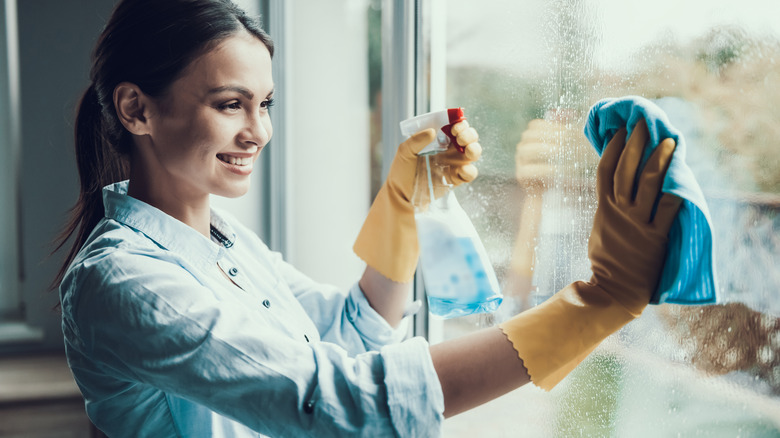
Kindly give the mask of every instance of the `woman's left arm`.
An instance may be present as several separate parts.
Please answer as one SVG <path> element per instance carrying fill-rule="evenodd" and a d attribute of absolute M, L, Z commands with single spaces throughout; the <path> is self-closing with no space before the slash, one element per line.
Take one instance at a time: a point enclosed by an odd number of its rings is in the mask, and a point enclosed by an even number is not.
<path fill-rule="evenodd" d="M 418 152 L 434 140 L 437 134 L 432 128 L 417 133 L 401 144 L 392 163 L 386 180 L 373 203 L 354 245 L 354 252 L 368 264 L 359 284 L 371 307 L 393 327 L 398 327 L 403 317 L 419 253 L 412 198 L 417 167 Z M 452 132 L 458 144 L 464 148 L 464 153 L 452 146 L 444 154 L 443 160 L 449 164 L 448 171 L 444 176 L 450 184 L 455 186 L 476 179 L 477 169 L 472 163 L 479 159 L 482 150 L 476 130 L 464 120 L 452 126 Z"/>
<path fill-rule="evenodd" d="M 367 266 L 359 283 L 359 285 L 369 303 L 374 310 L 386 320 L 391 327 L 396 328 L 399 326 L 404 316 L 408 298 L 412 283 L 410 282 L 396 282 L 391 280 L 383 275 L 378 271 L 370 266 Z"/>

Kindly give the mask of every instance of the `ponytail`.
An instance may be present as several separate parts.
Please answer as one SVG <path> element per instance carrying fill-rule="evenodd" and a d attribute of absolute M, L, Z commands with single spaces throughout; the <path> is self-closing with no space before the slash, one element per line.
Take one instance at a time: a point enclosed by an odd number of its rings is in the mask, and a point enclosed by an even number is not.
<path fill-rule="evenodd" d="M 116 140 L 112 141 L 110 133 L 111 130 L 103 116 L 103 109 L 94 85 L 91 85 L 84 94 L 79 104 L 75 125 L 75 149 L 80 182 L 80 192 L 78 200 L 70 211 L 70 218 L 57 240 L 55 252 L 62 248 L 71 238 L 75 237 L 73 244 L 51 287 L 58 287 L 71 263 L 87 239 L 92 230 L 104 216 L 102 197 L 102 187 L 128 178 L 129 168 L 125 152 Z"/>

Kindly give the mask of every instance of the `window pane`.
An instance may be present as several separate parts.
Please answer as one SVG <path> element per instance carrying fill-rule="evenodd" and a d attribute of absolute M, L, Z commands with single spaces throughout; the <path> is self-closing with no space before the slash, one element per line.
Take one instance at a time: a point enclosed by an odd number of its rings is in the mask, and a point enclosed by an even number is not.
<path fill-rule="evenodd" d="M 370 176 L 370 195 L 372 202 L 383 183 L 382 174 L 383 163 L 382 146 L 382 0 L 367 0 L 367 10 L 368 72 L 368 94 L 370 114 L 370 138 L 369 142 Z"/>
<path fill-rule="evenodd" d="M 700 182 L 710 207 L 717 247 L 717 275 L 723 304 L 705 307 L 651 306 L 640 319 L 610 338 L 550 394 L 529 386 L 478 409 L 446 421 L 446 436 L 478 436 L 487 428 L 512 437 L 521 425 L 527 436 L 664 436 L 676 435 L 775 436 L 780 430 L 780 279 L 779 269 L 780 151 L 775 141 L 780 135 L 780 21 L 780 4 L 766 0 L 687 2 L 664 0 L 652 3 L 633 1 L 525 1 L 495 0 L 479 2 L 447 1 L 447 106 L 465 106 L 469 121 L 478 129 L 484 150 L 477 182 L 457 189 L 457 195 L 477 226 L 503 285 L 506 300 L 498 314 L 432 322 L 432 331 L 447 339 L 489 324 L 541 302 L 571 281 L 590 278 L 587 241 L 595 208 L 595 154 L 582 133 L 588 108 L 601 98 L 634 95 L 655 99 L 685 136 L 688 148 L 687 162 Z M 529 128 L 540 132 L 546 148 L 534 155 L 520 139 Z M 533 155 L 542 165 L 517 167 L 516 153 L 523 160 Z"/>
<path fill-rule="evenodd" d="M 286 184 L 287 202 L 291 203 L 286 226 L 290 229 L 291 243 L 285 255 L 287 260 L 315 280 L 345 288 L 351 287 L 359 277 L 366 265 L 352 251 L 352 246 L 370 205 L 370 154 L 371 110 L 369 94 L 369 0 L 343 0 L 328 2 L 308 0 L 300 2 L 284 2 L 288 30 L 283 37 L 286 51 L 280 54 L 286 58 L 285 71 L 286 89 L 276 97 L 288 108 L 283 114 L 287 118 L 287 136 L 284 145 L 289 174 Z"/>
<path fill-rule="evenodd" d="M 266 160 L 253 177 L 253 192 L 236 200 L 213 199 L 254 229 L 265 229 L 269 246 L 284 253 L 285 259 L 316 280 L 348 289 L 356 282 L 366 265 L 352 251 L 352 245 L 381 179 L 381 135 L 378 130 L 381 120 L 381 75 L 381 2 L 377 0 L 341 0 L 333 1 L 302 0 L 294 2 L 271 1 L 265 9 L 264 24 L 275 39 L 275 106 L 270 110 L 275 134 L 259 160 Z M 252 13 L 263 10 L 257 0 L 241 0 L 240 4 Z M 268 199 L 267 210 L 260 208 L 261 193 Z"/>

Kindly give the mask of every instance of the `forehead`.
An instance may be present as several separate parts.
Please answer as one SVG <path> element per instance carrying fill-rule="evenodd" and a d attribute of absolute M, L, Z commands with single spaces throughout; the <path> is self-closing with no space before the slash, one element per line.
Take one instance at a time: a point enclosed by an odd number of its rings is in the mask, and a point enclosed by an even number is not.
<path fill-rule="evenodd" d="M 264 44 L 245 30 L 235 35 L 229 37 L 195 59 L 187 68 L 175 84 L 192 92 L 198 94 L 217 87 L 228 85 L 239 85 L 248 89 L 256 95 L 264 97 L 273 90 L 273 84 L 270 53 Z"/>

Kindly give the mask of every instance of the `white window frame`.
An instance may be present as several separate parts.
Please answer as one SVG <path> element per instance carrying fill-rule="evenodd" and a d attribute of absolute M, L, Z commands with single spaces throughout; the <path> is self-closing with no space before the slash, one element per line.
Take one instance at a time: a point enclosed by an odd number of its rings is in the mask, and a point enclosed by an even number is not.
<path fill-rule="evenodd" d="M 446 3 L 442 0 L 383 0 L 382 11 L 382 93 L 383 97 L 382 108 L 383 180 L 386 176 L 398 146 L 404 139 L 401 135 L 399 125 L 401 121 L 413 116 L 434 110 L 444 109 L 446 88 L 446 31 Z M 413 336 L 422 336 L 434 344 L 442 339 L 442 321 L 429 318 L 423 279 L 419 271 L 415 275 L 413 299 L 421 301 L 422 307 L 415 316 L 412 332 Z"/>

